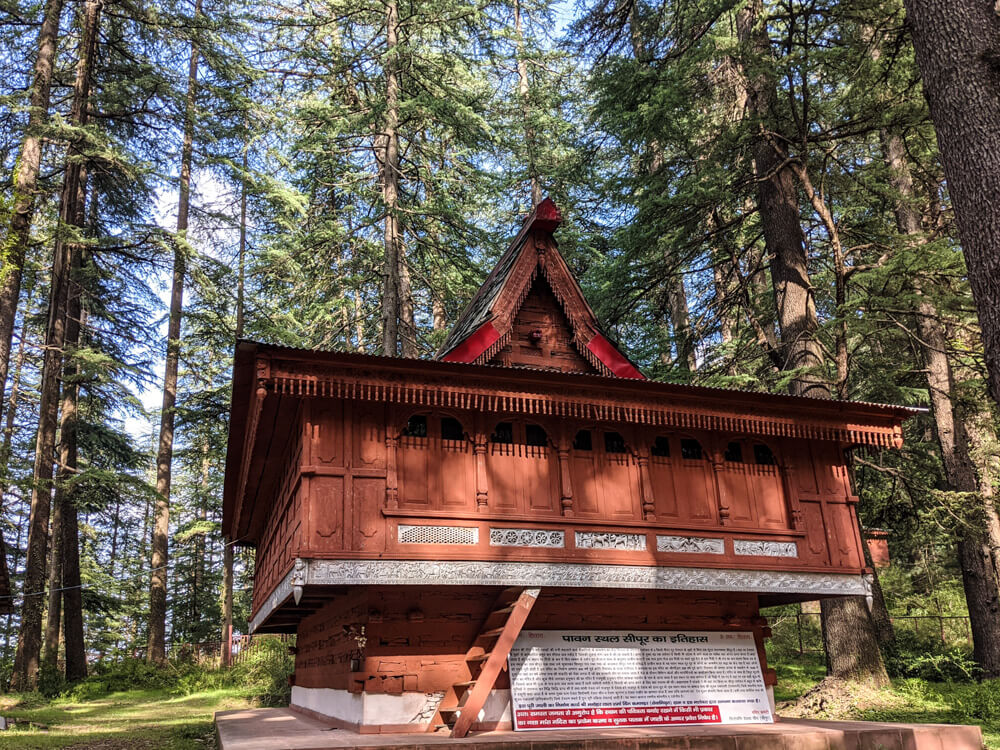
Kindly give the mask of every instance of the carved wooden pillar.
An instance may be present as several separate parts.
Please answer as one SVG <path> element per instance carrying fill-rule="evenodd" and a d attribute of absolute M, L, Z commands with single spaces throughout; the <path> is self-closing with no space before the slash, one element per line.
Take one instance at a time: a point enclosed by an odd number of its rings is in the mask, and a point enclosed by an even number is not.
<path fill-rule="evenodd" d="M 386 445 L 387 449 L 386 464 L 386 498 L 385 503 L 387 509 L 398 509 L 398 503 L 397 451 L 399 439 L 391 433 L 392 429 L 391 423 L 386 432 Z"/>
<path fill-rule="evenodd" d="M 569 462 L 570 458 L 570 443 L 564 429 L 560 429 L 558 453 L 560 475 L 560 492 L 561 510 L 563 515 L 569 517 L 573 516 L 573 501 L 571 479 Z"/>
<path fill-rule="evenodd" d="M 796 489 L 797 483 L 795 480 L 795 468 L 793 463 L 784 460 L 779 463 L 777 468 L 781 473 L 782 481 L 782 485 L 786 498 L 786 506 L 788 510 L 792 527 L 796 530 L 804 530 L 804 519 Z"/>
<path fill-rule="evenodd" d="M 649 469 L 649 457 L 648 450 L 643 450 L 635 454 L 639 470 L 643 514 L 646 521 L 655 521 L 655 499 Z"/>
<path fill-rule="evenodd" d="M 713 445 L 710 448 L 709 457 L 712 465 L 714 485 L 717 501 L 717 507 L 720 525 L 724 526 L 729 524 L 730 514 L 730 509 L 723 495 L 722 488 L 722 482 L 720 476 L 725 469 L 725 455 L 724 450 L 720 447 Z"/>
<path fill-rule="evenodd" d="M 488 512 L 488 483 L 486 466 L 487 438 L 486 433 L 478 432 L 475 435 L 473 448 L 475 464 L 476 504 L 477 512 Z"/>

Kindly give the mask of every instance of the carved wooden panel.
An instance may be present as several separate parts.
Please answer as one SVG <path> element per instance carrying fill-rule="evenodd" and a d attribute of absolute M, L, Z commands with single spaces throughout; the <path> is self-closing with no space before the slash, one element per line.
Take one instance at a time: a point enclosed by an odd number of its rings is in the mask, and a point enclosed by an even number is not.
<path fill-rule="evenodd" d="M 343 549 L 344 529 L 344 476 L 313 476 L 308 482 L 310 497 L 310 511 L 313 530 L 319 541 L 318 545 L 329 549 Z"/>
<path fill-rule="evenodd" d="M 352 404 L 353 436 L 352 445 L 353 449 L 352 466 L 356 468 L 381 469 L 386 466 L 385 427 L 385 408 L 383 404 L 373 404 L 365 402 L 357 402 Z"/>
<path fill-rule="evenodd" d="M 603 457 L 602 475 L 604 510 L 602 516 L 613 520 L 626 521 L 636 520 L 641 517 L 641 506 L 637 467 L 632 455 L 628 453 L 605 453 Z"/>
<path fill-rule="evenodd" d="M 518 466 L 522 460 L 517 451 L 518 446 L 512 443 L 508 444 L 490 441 L 487 448 L 486 461 L 488 488 L 488 506 L 492 511 L 517 513 L 519 509 Z"/>
<path fill-rule="evenodd" d="M 599 480 L 598 459 L 595 451 L 583 451 L 575 449 L 571 451 L 570 460 L 571 479 L 574 503 L 573 508 L 574 514 L 580 516 L 596 516 L 600 514 L 601 504 L 601 485 Z"/>
<path fill-rule="evenodd" d="M 853 504 L 830 502 L 824 504 L 828 531 L 827 537 L 832 564 L 836 567 L 861 567 L 863 563 L 860 558 L 857 540 L 859 532 L 853 511 Z"/>
<path fill-rule="evenodd" d="M 401 507 L 413 506 L 430 507 L 429 479 L 433 466 L 433 457 L 429 438 L 403 435 L 398 439 L 397 458 L 399 478 L 399 501 Z"/>
<path fill-rule="evenodd" d="M 386 521 L 380 512 L 385 492 L 385 480 L 380 478 L 354 477 L 352 485 L 353 527 L 353 549 L 361 551 L 376 551 L 380 552 L 385 550 L 385 535 Z"/>
<path fill-rule="evenodd" d="M 778 466 L 774 465 L 768 465 L 750 464 L 748 468 L 748 484 L 754 496 L 757 513 L 757 523 L 763 528 L 788 528 L 790 524 L 788 516 L 788 505 L 785 497 L 784 484 Z"/>
<path fill-rule="evenodd" d="M 431 504 L 442 509 L 457 510 L 475 510 L 475 480 L 472 444 L 468 439 L 450 440 L 432 437 L 430 441 L 432 448 L 431 482 L 432 486 Z"/>
<path fill-rule="evenodd" d="M 794 476 L 794 487 L 798 492 L 815 495 L 820 493 L 816 480 L 814 463 L 809 441 L 801 440 L 783 440 L 782 445 L 782 452 L 786 462 L 791 464 L 795 467 Z"/>
<path fill-rule="evenodd" d="M 826 535 L 826 529 L 822 506 L 821 502 L 805 501 L 801 503 L 804 526 L 807 536 L 803 543 L 799 543 L 799 553 L 802 559 L 813 564 L 828 565 L 830 560 Z"/>
<path fill-rule="evenodd" d="M 344 466 L 344 416 L 343 402 L 336 400 L 323 400 L 310 402 L 311 446 L 311 464 L 318 465 Z"/>
<path fill-rule="evenodd" d="M 511 366 L 524 366 L 568 372 L 596 372 L 595 368 L 581 355 L 574 344 L 571 326 L 559 303 L 545 278 L 540 274 L 535 280 L 514 321 L 509 341 L 491 361 Z"/>

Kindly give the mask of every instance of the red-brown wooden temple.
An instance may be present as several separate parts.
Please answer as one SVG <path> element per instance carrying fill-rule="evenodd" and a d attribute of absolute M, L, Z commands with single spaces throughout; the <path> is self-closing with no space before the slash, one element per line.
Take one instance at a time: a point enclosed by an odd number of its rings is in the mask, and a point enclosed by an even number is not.
<path fill-rule="evenodd" d="M 506 655 L 520 630 L 594 629 L 752 631 L 766 685 L 775 679 L 765 663 L 763 605 L 869 593 L 857 513 L 844 453 L 853 446 L 900 447 L 905 408 L 649 382 L 602 330 L 553 240 L 559 213 L 548 199 L 534 211 L 455 326 L 436 361 L 293 349 L 243 341 L 236 348 L 223 526 L 228 538 L 257 548 L 251 630 L 298 634 L 291 703 L 300 710 L 359 732 L 429 731 L 450 724 L 454 733 L 511 726 Z"/>

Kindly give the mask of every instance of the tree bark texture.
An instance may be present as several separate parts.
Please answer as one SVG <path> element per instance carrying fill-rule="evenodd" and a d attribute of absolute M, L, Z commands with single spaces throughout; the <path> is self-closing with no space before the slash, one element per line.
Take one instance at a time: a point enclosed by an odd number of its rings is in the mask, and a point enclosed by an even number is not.
<path fill-rule="evenodd" d="M 13 333 L 20 294 L 23 269 L 33 221 L 42 147 L 42 130 L 47 121 L 60 18 L 64 0 L 47 0 L 39 33 L 33 79 L 30 90 L 28 120 L 14 179 L 13 197 L 8 236 L 4 244 L 9 249 L 3 253 L 0 271 L 0 386 L 6 383 L 8 372 Z"/>
<path fill-rule="evenodd" d="M 65 664 L 66 679 L 71 682 L 83 679 L 87 672 L 84 632 L 79 547 L 79 530 L 76 500 L 72 482 L 77 473 L 78 431 L 79 369 L 75 361 L 71 360 L 65 366 L 60 428 L 59 467 L 54 502 L 61 512 L 62 541 L 61 546 L 61 567 Z M 71 358 L 80 344 L 84 318 L 84 311 L 81 282 L 81 268 L 85 251 L 75 252 L 67 298 L 66 344 L 68 354 Z M 81 210 L 79 221 L 83 223 L 82 210 L 84 201 L 82 191 L 78 204 Z"/>
<path fill-rule="evenodd" d="M 752 0 L 737 16 L 738 35 L 748 54 L 754 58 L 743 66 L 749 72 L 747 82 L 748 104 L 758 130 L 752 142 L 752 151 L 758 204 L 765 244 L 770 260 L 770 270 L 781 338 L 779 346 L 784 369 L 799 372 L 792 384 L 793 394 L 829 398 L 830 392 L 823 374 L 823 353 L 816 336 L 818 326 L 814 295 L 809 277 L 794 177 L 785 145 L 769 129 L 772 105 L 777 95 L 773 76 L 760 62 L 772 60 L 761 0 Z"/>
<path fill-rule="evenodd" d="M 827 657 L 828 674 L 842 680 L 871 683 L 877 686 L 886 686 L 889 682 L 882 659 L 872 618 L 865 597 L 851 596 L 821 600 L 824 643 Z"/>
<path fill-rule="evenodd" d="M 0 511 L 2 511 L 2 502 L 10 485 L 9 473 L 13 434 L 16 422 L 25 356 L 25 344 L 28 327 L 28 321 L 32 311 L 34 299 L 33 283 L 26 291 L 25 310 L 22 320 L 10 391 L 7 404 L 2 442 L 0 446 Z M 0 587 L 13 594 L 7 558 L 7 549 L 1 532 L 0 535 Z M 13 613 L 14 609 L 12 595 L 4 599 L 0 597 L 0 612 Z M 10 624 L 8 620 L 8 631 L 7 640 L 9 641 Z M 19 549 L 20 543 L 19 538 L 14 550 Z M 7 644 L 5 643 L 4 657 L 7 655 Z"/>
<path fill-rule="evenodd" d="M 54 244 L 47 326 L 40 387 L 39 423 L 36 442 L 30 510 L 28 545 L 26 556 L 21 628 L 12 678 L 12 690 L 30 690 L 37 685 L 42 633 L 41 627 L 53 479 L 53 464 L 58 414 L 59 384 L 65 340 L 65 319 L 68 279 L 73 249 L 78 244 L 67 240 L 66 232 L 78 220 L 80 185 L 83 174 L 83 158 L 77 152 L 78 144 L 70 143 L 60 202 L 59 226 Z M 69 122 L 81 128 L 87 121 L 90 86 L 97 45 L 98 30 L 103 0 L 88 0 L 82 8 L 82 35 Z"/>
<path fill-rule="evenodd" d="M 773 73 L 768 65 L 772 57 L 762 0 L 752 0 L 737 16 L 737 33 L 747 55 L 742 65 L 747 74 L 748 107 L 758 130 L 751 143 L 758 204 L 766 249 L 770 258 L 770 271 L 780 333 L 779 351 L 783 369 L 796 372 L 790 388 L 797 395 L 828 398 L 832 395 L 823 373 L 823 352 L 817 337 L 818 322 L 801 227 L 795 177 L 786 147 L 771 131 L 772 105 L 778 95 Z M 886 684 L 888 680 L 871 615 L 865 597 L 841 597 L 823 600 L 821 605 L 823 633 L 829 675 L 838 679 Z"/>
<path fill-rule="evenodd" d="M 994 400 L 1000 403 L 1000 18 L 993 4 L 984 0 L 904 0 L 924 90 L 937 134 L 941 159 L 979 315 L 991 392 Z"/>
<path fill-rule="evenodd" d="M 919 296 L 915 313 L 925 366 L 930 403 L 947 483 L 952 491 L 967 493 L 977 498 L 972 520 L 963 525 L 958 550 L 973 639 L 974 657 L 987 677 L 1000 677 L 1000 588 L 991 550 L 995 542 L 991 537 L 997 534 L 996 509 L 992 502 L 992 488 L 989 480 L 983 484 L 970 452 L 969 435 L 963 418 L 953 403 L 954 375 L 948 355 L 947 334 L 936 308 L 922 293 L 922 281 L 917 277 L 912 281 Z M 892 186 L 899 197 L 895 211 L 898 230 L 913 242 L 921 242 L 922 234 L 919 216 L 913 204 L 914 190 L 904 142 L 897 133 L 883 135 L 883 146 Z"/>
<path fill-rule="evenodd" d="M 161 418 L 157 454 L 156 495 L 151 550 L 151 572 L 149 627 L 147 661 L 159 663 L 166 661 L 166 618 L 167 600 L 169 512 L 176 398 L 185 276 L 195 118 L 199 48 L 197 42 L 192 42 L 189 64 L 182 145 L 174 259 L 168 325 Z M 201 16 L 201 0 L 196 0 L 195 17 Z"/>
<path fill-rule="evenodd" d="M 384 228 L 383 291 L 382 307 L 383 356 L 397 356 L 400 339 L 399 321 L 401 312 L 400 273 L 400 261 L 402 241 L 402 231 L 399 218 L 399 185 L 400 179 L 399 128 L 399 105 L 398 38 L 399 27 L 398 6 L 395 0 L 386 3 L 386 55 L 385 59 L 386 93 L 385 127 L 379 139 L 382 143 L 381 173 L 383 206 L 385 211 Z"/>
<path fill-rule="evenodd" d="M 522 110 L 522 118 L 524 129 L 528 176 L 529 176 L 532 207 L 536 206 L 542 201 L 544 197 L 539 178 L 536 155 L 537 151 L 536 135 L 530 120 L 530 87 L 523 46 L 523 34 L 521 18 L 521 5 L 520 0 L 514 0 L 514 27 L 517 47 L 516 54 L 516 68 L 518 76 L 518 92 Z"/>

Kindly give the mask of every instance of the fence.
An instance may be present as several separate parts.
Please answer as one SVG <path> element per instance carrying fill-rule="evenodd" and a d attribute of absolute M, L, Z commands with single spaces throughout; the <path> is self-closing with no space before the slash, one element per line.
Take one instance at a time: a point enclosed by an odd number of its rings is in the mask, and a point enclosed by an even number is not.
<path fill-rule="evenodd" d="M 915 635 L 939 639 L 945 646 L 964 646 L 971 647 L 972 642 L 970 621 L 967 616 L 921 615 L 897 616 L 890 618 L 897 632 L 904 628 L 912 631 Z M 799 612 L 793 616 L 789 614 L 768 618 L 774 637 L 797 644 L 797 653 L 824 653 L 821 628 L 821 612 Z"/>
<path fill-rule="evenodd" d="M 248 659 L 255 653 L 265 647 L 265 642 L 276 640 L 290 646 L 295 644 L 295 634 L 261 634 L 259 635 L 233 635 L 231 639 L 231 664 L 236 665 Z M 169 658 L 187 661 L 194 661 L 202 664 L 221 660 L 226 643 L 222 641 L 208 641 L 210 642 L 170 644 L 169 653 Z M 139 652 L 135 656 L 142 656 Z"/>

